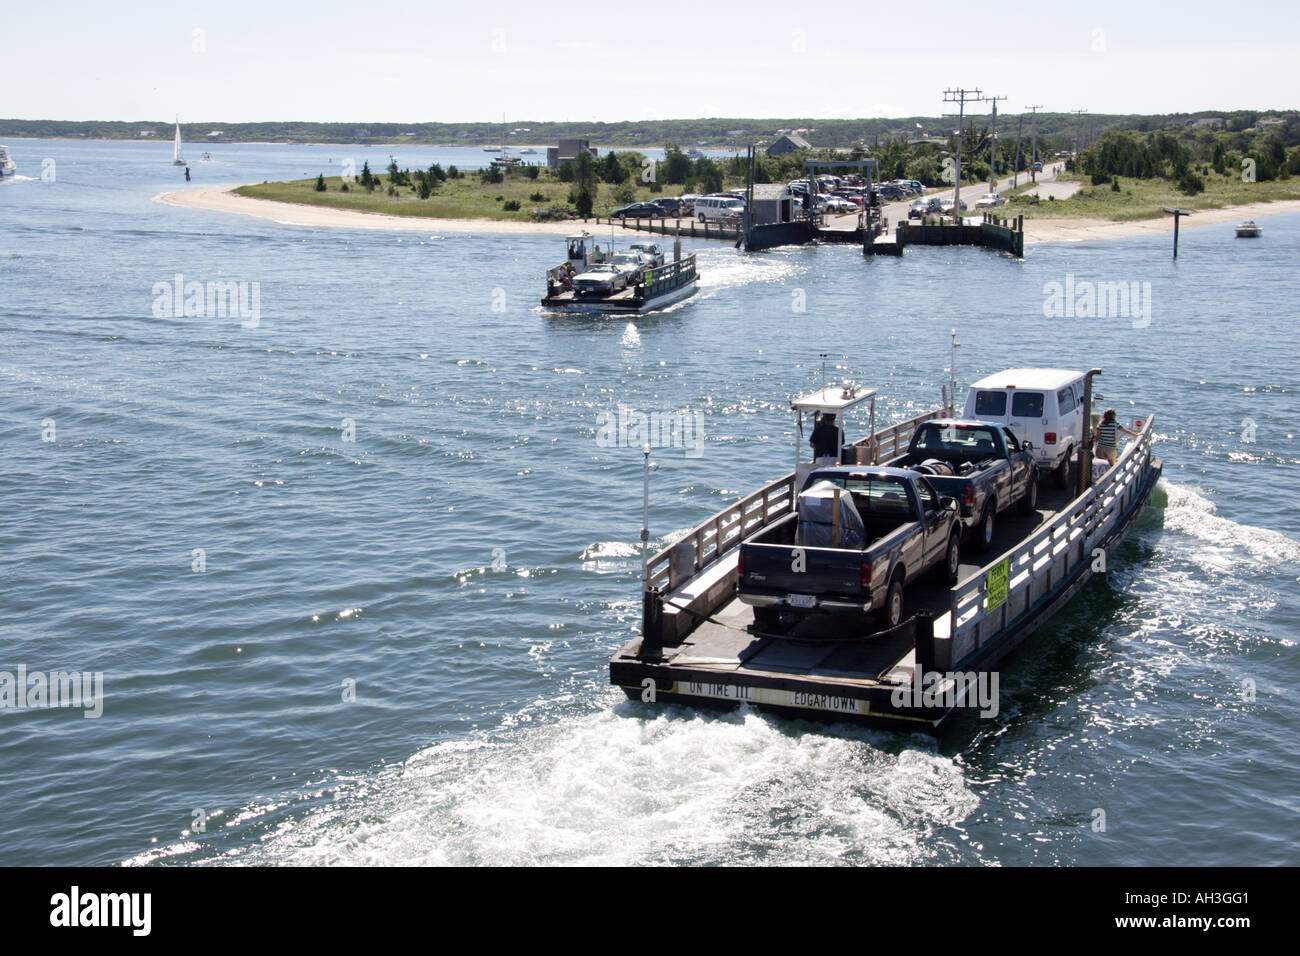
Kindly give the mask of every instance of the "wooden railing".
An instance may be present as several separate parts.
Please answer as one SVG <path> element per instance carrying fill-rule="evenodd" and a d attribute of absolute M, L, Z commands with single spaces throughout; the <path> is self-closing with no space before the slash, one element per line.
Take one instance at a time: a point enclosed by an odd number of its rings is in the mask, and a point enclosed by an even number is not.
<path fill-rule="evenodd" d="M 696 269 L 695 253 L 691 253 L 679 260 L 668 262 L 664 265 L 648 269 L 643 274 L 643 284 L 644 292 L 647 297 L 652 297 L 655 289 L 665 287 L 672 288 L 695 279 Z"/>
<path fill-rule="evenodd" d="M 658 586 L 667 590 L 716 561 L 727 551 L 739 545 L 742 539 L 792 511 L 794 502 L 794 477 L 791 473 L 766 485 L 761 489 L 720 512 L 650 558 L 647 563 L 647 578 L 649 585 Z M 678 580 L 671 573 L 671 558 L 674 550 L 689 545 L 691 553 L 691 568 Z"/>
<path fill-rule="evenodd" d="M 646 563 L 646 579 L 649 586 L 658 586 L 667 592 L 712 564 L 738 545 L 745 538 L 793 511 L 796 490 L 794 472 L 772 482 L 716 514 L 649 558 Z M 917 424 L 942 415 L 942 410 L 934 410 L 877 432 L 854 443 L 858 447 L 870 447 L 874 439 L 877 450 L 877 460 L 882 461 L 895 456 L 905 449 Z M 680 552 L 678 573 L 673 573 L 672 555 Z M 682 570 L 681 563 L 690 565 Z"/>
<path fill-rule="evenodd" d="M 1080 562 L 1097 560 L 1092 552 L 1131 507 L 1142 490 L 1151 455 L 1153 416 L 1147 418 L 1138 436 L 1113 466 L 1086 492 L 1048 524 L 989 563 L 965 583 L 951 589 L 948 616 L 951 651 L 949 663 L 954 668 L 1012 622 L 1030 612 L 1047 599 L 1057 585 L 1071 575 Z M 990 571 L 1007 562 L 1007 587 L 1005 600 L 990 612 L 986 607 Z"/>
<path fill-rule="evenodd" d="M 878 463 L 883 463 L 904 453 L 917 426 L 923 422 L 943 416 L 944 410 L 936 409 L 893 426 L 878 431 L 875 435 L 862 439 L 855 443 L 854 447 L 870 447 L 873 439 L 876 443 L 874 460 Z"/>

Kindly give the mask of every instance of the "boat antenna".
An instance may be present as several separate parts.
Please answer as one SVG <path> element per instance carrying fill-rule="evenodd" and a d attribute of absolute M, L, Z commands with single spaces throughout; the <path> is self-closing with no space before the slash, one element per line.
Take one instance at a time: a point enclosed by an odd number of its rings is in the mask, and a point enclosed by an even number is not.
<path fill-rule="evenodd" d="M 648 552 L 649 533 L 648 528 L 649 488 L 649 476 L 651 468 L 650 456 L 651 452 L 651 447 L 649 443 L 645 443 L 642 448 L 643 456 L 643 524 L 640 534 L 641 547 L 643 564 L 643 576 L 645 585 L 648 589 L 650 582 L 649 575 Z"/>
<path fill-rule="evenodd" d="M 956 339 L 956 328 L 950 330 L 951 340 L 949 398 L 949 416 L 955 416 L 955 396 L 956 392 L 955 371 L 955 361 L 956 349 L 961 345 Z"/>
<path fill-rule="evenodd" d="M 821 360 L 821 388 L 823 392 L 826 387 L 826 360 L 828 356 L 828 353 L 819 353 Z"/>

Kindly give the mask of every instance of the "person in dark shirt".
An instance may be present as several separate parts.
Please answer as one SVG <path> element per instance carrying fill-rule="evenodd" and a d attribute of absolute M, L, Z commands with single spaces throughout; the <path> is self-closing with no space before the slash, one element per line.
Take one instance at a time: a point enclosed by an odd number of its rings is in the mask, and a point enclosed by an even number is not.
<path fill-rule="evenodd" d="M 838 463 L 840 449 L 839 444 L 839 430 L 833 413 L 826 413 L 820 417 L 812 433 L 810 441 L 813 451 L 814 461 L 818 464 Z M 830 458 L 830 462 L 823 461 Z"/>

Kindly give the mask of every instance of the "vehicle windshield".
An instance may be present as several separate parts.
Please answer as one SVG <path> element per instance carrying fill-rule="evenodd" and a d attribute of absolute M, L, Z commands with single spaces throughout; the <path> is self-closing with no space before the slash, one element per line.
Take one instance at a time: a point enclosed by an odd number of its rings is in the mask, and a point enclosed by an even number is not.
<path fill-rule="evenodd" d="M 976 460 L 995 455 L 997 448 L 993 429 L 986 426 L 953 424 L 924 426 L 918 430 L 913 447 L 915 452 L 947 460 L 957 459 Z"/>
<path fill-rule="evenodd" d="M 616 264 L 640 264 L 640 259 L 638 255 L 629 253 L 614 254 L 612 261 Z"/>

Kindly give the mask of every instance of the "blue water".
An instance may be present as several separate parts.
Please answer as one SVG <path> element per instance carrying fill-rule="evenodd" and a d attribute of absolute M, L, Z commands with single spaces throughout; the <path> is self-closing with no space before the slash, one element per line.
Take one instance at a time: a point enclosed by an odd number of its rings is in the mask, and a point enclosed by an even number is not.
<path fill-rule="evenodd" d="M 1032 246 L 1022 263 L 973 249 L 921 249 L 871 262 L 847 245 L 743 255 L 725 244 L 699 244 L 703 290 L 693 301 L 629 322 L 540 313 L 541 275 L 561 255 L 559 238 L 320 231 L 165 205 L 154 197 L 184 184 L 165 144 L 10 141 L 21 179 L 0 183 L 0 669 L 103 671 L 105 698 L 97 720 L 72 709 L 0 709 L 0 863 L 681 863 L 1256 864 L 1296 861 L 1300 544 L 1296 297 L 1300 215 L 1262 217 L 1263 239 L 1238 242 L 1227 225 L 1185 230 L 1177 266 L 1165 237 Z M 1123 419 L 1155 413 L 1165 475 L 1153 506 L 1098 580 L 1002 666 L 1002 713 L 961 722 L 939 741 L 739 713 L 717 715 L 631 703 L 607 686 L 606 660 L 639 625 L 640 453 L 597 444 L 597 414 L 613 408 L 704 413 L 704 455 L 659 449 L 652 479 L 652 538 L 659 543 L 790 467 L 789 395 L 818 383 L 823 352 L 837 375 L 879 387 L 886 421 L 936 405 L 955 326 L 960 382 L 1015 364 L 1105 369 L 1097 387 Z M 340 147 L 226 146 L 195 171 L 195 185 L 315 175 Z M 1150 282 L 1152 319 L 1044 317 L 1044 287 L 1078 280 Z M 257 324 L 232 316 L 155 314 L 156 288 L 184 279 L 259 284 Z"/>

